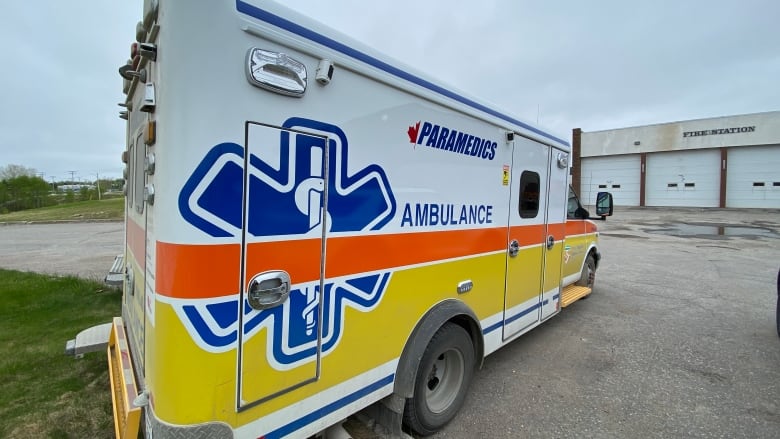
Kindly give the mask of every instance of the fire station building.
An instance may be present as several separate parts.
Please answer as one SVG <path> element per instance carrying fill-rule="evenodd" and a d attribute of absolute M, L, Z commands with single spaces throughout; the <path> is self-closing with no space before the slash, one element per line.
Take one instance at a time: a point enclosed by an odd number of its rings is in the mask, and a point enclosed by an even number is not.
<path fill-rule="evenodd" d="M 780 208 L 780 111 L 676 122 L 592 132 L 584 132 L 580 129 L 573 129 L 573 156 L 572 183 L 585 204 L 593 205 L 598 191 L 607 191 L 613 194 L 615 206 L 669 206 L 739 208 Z"/>

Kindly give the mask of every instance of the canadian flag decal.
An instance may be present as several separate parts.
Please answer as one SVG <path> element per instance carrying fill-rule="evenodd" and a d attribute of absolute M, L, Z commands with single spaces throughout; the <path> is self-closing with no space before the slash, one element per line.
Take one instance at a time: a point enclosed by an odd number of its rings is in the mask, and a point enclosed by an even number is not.
<path fill-rule="evenodd" d="M 417 143 L 418 136 L 420 125 L 420 121 L 418 121 L 414 126 L 410 126 L 407 132 L 410 140 L 410 143 Z"/>

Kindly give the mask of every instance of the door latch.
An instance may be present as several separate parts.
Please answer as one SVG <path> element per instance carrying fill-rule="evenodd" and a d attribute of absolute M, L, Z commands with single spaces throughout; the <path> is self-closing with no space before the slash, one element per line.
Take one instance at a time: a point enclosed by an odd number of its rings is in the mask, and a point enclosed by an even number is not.
<path fill-rule="evenodd" d="M 519 242 L 516 240 L 512 240 L 509 245 L 509 247 L 508 252 L 510 257 L 516 257 L 519 252 L 520 246 L 519 247 Z"/>
<path fill-rule="evenodd" d="M 552 249 L 555 243 L 555 239 L 553 235 L 549 235 L 547 239 L 547 243 L 546 246 L 548 250 Z"/>
<path fill-rule="evenodd" d="M 249 304 L 253 309 L 260 310 L 271 308 L 280 305 L 286 301 L 291 291 L 290 287 L 291 283 L 289 274 L 283 271 L 269 271 L 257 275 L 251 280 L 249 284 L 247 297 Z"/>

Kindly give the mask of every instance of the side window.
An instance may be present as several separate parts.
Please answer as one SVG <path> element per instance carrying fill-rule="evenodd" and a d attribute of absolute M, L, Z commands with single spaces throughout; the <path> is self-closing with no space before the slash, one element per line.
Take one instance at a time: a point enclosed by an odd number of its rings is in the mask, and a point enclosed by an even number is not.
<path fill-rule="evenodd" d="M 567 219 L 577 219 L 576 215 L 577 209 L 581 206 L 576 195 L 570 187 L 568 192 L 567 215 Z"/>
<path fill-rule="evenodd" d="M 519 213 L 521 218 L 534 218 L 538 215 L 540 195 L 540 177 L 538 173 L 530 171 L 524 171 L 521 175 L 520 182 Z"/>
<path fill-rule="evenodd" d="M 133 207 L 134 194 L 134 190 L 135 154 L 135 149 L 134 142 L 131 141 L 128 148 L 127 157 L 127 171 L 125 184 L 126 192 L 126 198 L 129 208 Z"/>
<path fill-rule="evenodd" d="M 145 178 L 145 168 L 144 164 L 145 160 L 145 146 L 142 138 L 142 134 L 139 133 L 135 140 L 134 175 L 133 174 L 134 184 L 134 203 L 136 206 L 136 210 L 139 214 L 143 212 L 143 202 Z"/>

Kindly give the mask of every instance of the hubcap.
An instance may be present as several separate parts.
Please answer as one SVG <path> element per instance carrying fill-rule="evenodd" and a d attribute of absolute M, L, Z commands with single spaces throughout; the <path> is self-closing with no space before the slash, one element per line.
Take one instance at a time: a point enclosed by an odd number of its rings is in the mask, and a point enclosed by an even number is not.
<path fill-rule="evenodd" d="M 465 368 L 462 354 L 457 349 L 449 349 L 441 354 L 432 365 L 427 377 L 425 396 L 428 408 L 434 413 L 441 413 L 450 407 L 457 396 L 463 381 Z"/>

